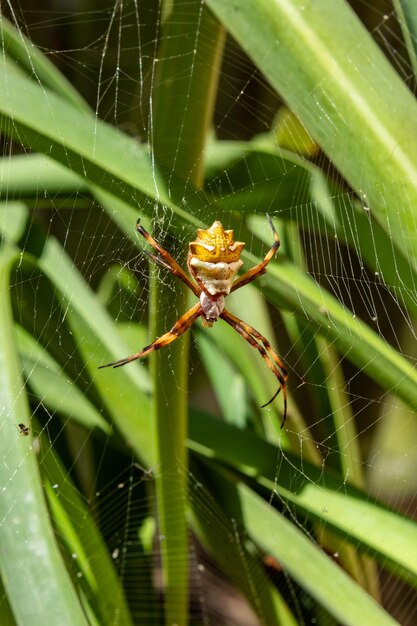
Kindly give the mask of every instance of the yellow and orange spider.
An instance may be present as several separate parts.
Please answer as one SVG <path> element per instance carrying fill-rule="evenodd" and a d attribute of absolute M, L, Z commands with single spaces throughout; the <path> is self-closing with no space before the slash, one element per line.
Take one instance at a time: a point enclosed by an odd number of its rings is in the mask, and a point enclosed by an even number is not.
<path fill-rule="evenodd" d="M 200 316 L 204 326 L 211 327 L 220 317 L 240 334 L 251 346 L 257 349 L 280 383 L 279 387 L 274 395 L 262 408 L 270 404 L 283 389 L 284 409 L 281 429 L 284 424 L 287 412 L 287 395 L 286 382 L 288 375 L 283 363 L 275 352 L 266 338 L 254 328 L 229 312 L 225 307 L 225 297 L 230 293 L 248 284 L 267 271 L 266 267 L 276 253 L 280 245 L 279 238 L 269 214 L 266 214 L 275 239 L 272 246 L 262 261 L 235 280 L 235 276 L 243 264 L 240 256 L 245 243 L 233 240 L 233 230 L 225 230 L 218 220 L 207 230 L 197 229 L 197 239 L 189 244 L 188 269 L 195 283 L 190 278 L 167 251 L 163 249 L 143 227 L 138 219 L 136 229 L 154 249 L 158 254 L 147 253 L 150 257 L 184 282 L 199 300 L 193 307 L 183 314 L 169 331 L 135 354 L 126 358 L 104 365 L 98 369 L 110 366 L 116 368 L 146 356 L 178 339 Z"/>

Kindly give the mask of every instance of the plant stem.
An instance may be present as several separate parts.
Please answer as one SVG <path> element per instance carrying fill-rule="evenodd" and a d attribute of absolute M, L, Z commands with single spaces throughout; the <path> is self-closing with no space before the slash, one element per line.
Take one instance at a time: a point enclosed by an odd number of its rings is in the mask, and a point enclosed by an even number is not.
<path fill-rule="evenodd" d="M 225 33 L 217 21 L 199 1 L 184 4 L 175 3 L 168 18 L 164 23 L 154 91 L 153 130 L 150 140 L 156 161 L 166 175 L 170 194 L 183 196 L 186 185 L 201 186 L 203 179 L 203 152 L 208 127 L 211 119 Z M 189 338 L 187 334 L 165 351 L 157 352 L 153 359 L 154 393 L 154 420 L 156 431 L 158 464 L 156 473 L 157 503 L 165 599 L 165 623 L 184 626 L 188 618 L 188 547 L 187 502 L 188 461 L 185 443 L 187 431 L 188 358 Z M 186 309 L 188 292 L 181 282 L 165 276 L 162 284 L 156 273 L 152 279 L 151 316 L 152 338 L 166 332 Z M 171 183 L 173 179 L 180 182 L 181 190 L 174 191 Z"/>

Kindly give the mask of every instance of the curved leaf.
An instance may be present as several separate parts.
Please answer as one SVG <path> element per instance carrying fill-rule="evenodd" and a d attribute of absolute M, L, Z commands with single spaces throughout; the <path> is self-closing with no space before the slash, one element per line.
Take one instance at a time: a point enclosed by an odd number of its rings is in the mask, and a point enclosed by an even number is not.
<path fill-rule="evenodd" d="M 398 246 L 407 251 L 411 263 L 416 266 L 417 232 L 415 225 L 415 207 L 417 203 L 417 144 L 409 139 L 417 130 L 417 106 L 414 98 L 345 0 L 334 0 L 325 4 L 300 0 L 281 0 L 275 3 L 268 0 L 248 0 L 243 4 L 238 0 L 207 0 L 208 5 L 228 29 L 324 150 L 349 183 L 359 192 L 365 194 L 372 209 Z"/>
<path fill-rule="evenodd" d="M 3 582 L 17 623 L 38 625 L 50 623 L 72 626 L 76 624 L 87 625 L 87 621 L 58 549 L 49 520 L 31 437 L 20 436 L 16 424 L 23 423 L 30 427 L 30 416 L 14 342 L 14 330 L 9 295 L 9 276 L 12 265 L 20 259 L 17 249 L 6 246 L 2 250 L 0 261 L 0 400 L 2 419 L 2 435 L 0 439 L 0 454 L 3 461 L 0 467 L 2 490 L 0 501 L 0 557 Z"/>

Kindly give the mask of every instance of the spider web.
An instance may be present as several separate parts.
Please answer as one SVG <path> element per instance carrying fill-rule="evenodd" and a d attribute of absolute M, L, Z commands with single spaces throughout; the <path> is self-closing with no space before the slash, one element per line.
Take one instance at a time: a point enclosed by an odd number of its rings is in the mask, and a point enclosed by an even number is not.
<path fill-rule="evenodd" d="M 137 217 L 183 266 L 192 228 L 166 205 L 155 158 L 153 97 L 157 84 L 158 48 L 166 11 L 152 1 L 111 3 L 107 8 L 69 10 L 54 2 L 45 12 L 7 1 L 4 15 L 64 73 L 90 105 L 95 115 L 148 149 L 154 198 L 145 198 L 131 222 L 131 234 L 121 227 L 116 204 L 112 215 L 86 182 L 57 170 L 46 182 L 45 161 L 25 161 L 30 151 L 20 147 L 18 131 L 13 141 L 3 136 L 1 229 L 22 253 L 10 279 L 20 373 L 30 406 L 29 438 L 14 430 L 14 441 L 24 450 L 22 463 L 35 457 L 37 470 L 29 464 L 28 481 L 40 470 L 49 518 L 66 565 L 91 623 L 111 624 L 163 622 L 162 535 L 156 521 L 155 483 L 162 468 L 146 467 L 127 428 L 121 433 L 110 418 L 107 402 L 92 373 L 106 354 L 80 319 L 81 307 L 93 307 L 92 324 L 102 325 L 101 309 L 117 330 L 122 358 L 149 343 L 149 303 L 152 299 L 151 276 L 160 284 L 157 306 L 167 311 L 178 288 L 165 269 L 151 264 L 141 249 L 150 250 L 134 231 L 134 221 Z M 189 623 L 252 625 L 269 623 L 266 588 L 276 588 L 293 618 L 281 623 L 336 623 L 335 618 L 246 530 L 216 491 L 208 454 L 192 426 L 222 419 L 225 440 L 246 431 L 253 440 L 241 440 L 246 459 L 239 459 L 239 469 L 251 464 L 258 441 L 268 442 L 265 452 L 273 466 L 272 478 L 256 487 L 305 537 L 349 571 L 347 552 L 361 547 L 360 562 L 372 582 L 364 586 L 401 625 L 415 623 L 417 609 L 413 587 L 393 572 L 388 558 L 372 561 L 373 552 L 356 535 L 336 540 L 331 522 L 318 531 L 315 511 L 302 512 L 288 494 L 296 494 L 301 484 L 317 488 L 337 473 L 339 495 L 349 497 L 349 481 L 363 489 L 365 501 L 379 500 L 413 520 L 416 510 L 417 429 L 414 411 L 397 396 L 395 385 L 370 374 L 374 355 L 362 367 L 351 357 L 354 341 L 342 351 L 329 323 L 318 330 L 305 306 L 304 283 L 293 282 L 286 306 L 278 307 L 266 276 L 228 297 L 228 308 L 267 336 L 289 370 L 289 418 L 281 432 L 282 396 L 265 410 L 259 408 L 276 390 L 276 381 L 259 354 L 223 323 L 203 331 L 198 321 L 191 331 L 189 386 L 191 466 L 176 468 L 188 477 L 191 511 L 189 559 L 190 575 Z M 209 225 L 216 219 L 235 231 L 235 239 L 245 241 L 247 251 L 261 259 L 273 241 L 264 210 L 270 214 L 283 242 L 275 262 L 285 275 L 288 260 L 318 287 L 323 297 L 320 314 L 327 319 L 329 296 L 355 319 L 366 324 L 387 349 L 393 348 L 414 367 L 417 359 L 413 306 L 417 305 L 412 259 L 377 225 L 365 193 L 354 193 L 233 39 L 227 38 L 212 126 L 205 150 L 206 183 L 203 191 L 185 194 L 180 208 L 193 216 L 194 202 L 205 199 L 196 223 Z M 396 14 L 389 2 L 355 2 L 354 9 L 407 85 L 415 84 Z M 14 492 L 18 471 L 9 468 L 12 446 L 4 452 L 3 489 L 14 503 L 11 511 L 3 509 L 0 530 L 25 505 Z M 116 588 L 110 608 L 96 607 L 90 574 Z M 152 395 L 152 380 L 147 363 L 133 366 L 129 375 L 147 399 Z M 36 184 L 16 183 L 6 167 L 20 164 L 22 173 L 34 168 Z M 2 611 L 9 624 L 18 623 L 9 606 L 8 584 L 2 567 Z M 329 182 L 327 197 L 312 189 L 313 174 Z M 330 218 L 324 197 L 331 198 L 340 218 L 338 225 Z M 61 298 L 59 276 L 64 290 L 78 284 L 72 299 Z M 174 189 L 176 155 L 166 187 Z M 49 267 L 32 261 L 46 250 Z M 194 34 L 195 46 L 205 43 L 198 25 Z M 189 80 L 199 71 L 190 57 Z M 336 388 L 338 399 L 335 405 L 328 400 Z M 270 143 L 272 127 L 280 147 Z M 175 370 L 167 347 L 167 366 Z M 133 402 L 120 396 L 116 403 Z M 180 84 L 182 76 L 171 77 Z"/>

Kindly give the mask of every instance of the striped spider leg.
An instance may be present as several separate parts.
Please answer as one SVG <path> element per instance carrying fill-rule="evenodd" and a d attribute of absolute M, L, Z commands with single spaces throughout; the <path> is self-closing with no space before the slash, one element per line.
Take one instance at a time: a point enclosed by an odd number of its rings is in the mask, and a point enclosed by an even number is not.
<path fill-rule="evenodd" d="M 140 217 L 136 224 L 136 229 L 154 249 L 158 252 L 160 256 L 155 255 L 146 251 L 144 251 L 149 257 L 167 269 L 185 283 L 198 298 L 200 297 L 201 290 L 197 285 L 193 283 L 184 271 L 175 260 L 145 229 L 140 223 Z"/>
<path fill-rule="evenodd" d="M 195 305 L 179 318 L 170 331 L 169 331 L 158 338 L 151 344 L 147 346 L 137 353 L 125 358 L 99 367 L 99 369 L 109 367 L 117 368 L 144 357 L 159 349 L 168 345 L 174 341 L 190 328 L 190 327 L 202 313 L 200 304 L 198 301 Z"/>
<path fill-rule="evenodd" d="M 225 309 L 220 317 L 224 320 L 246 340 L 253 348 L 257 349 L 271 370 L 279 381 L 280 385 L 270 400 L 261 406 L 262 409 L 272 403 L 282 389 L 284 400 L 284 408 L 283 419 L 281 425 L 281 429 L 285 422 L 287 411 L 287 390 L 286 381 L 289 375 L 282 362 L 270 345 L 269 341 L 260 333 L 256 329 L 235 316 Z"/>
<path fill-rule="evenodd" d="M 262 262 L 261 262 L 249 270 L 237 279 L 233 284 L 231 290 L 232 292 L 248 284 L 266 272 L 266 268 L 277 252 L 280 246 L 280 241 L 277 233 L 269 214 L 266 214 L 268 220 L 274 237 L 274 242 Z"/>
<path fill-rule="evenodd" d="M 264 408 L 273 402 L 281 390 L 283 390 L 284 404 L 284 411 L 281 429 L 285 423 L 287 411 L 287 387 L 286 382 L 288 377 L 288 373 L 281 360 L 272 348 L 269 342 L 261 333 L 226 310 L 225 309 L 221 317 L 232 327 L 253 347 L 259 351 L 262 357 L 279 381 L 280 385 L 275 393 L 267 403 L 263 404 L 261 408 Z M 266 272 L 266 268 L 269 263 L 274 257 L 280 246 L 280 241 L 276 230 L 269 214 L 266 214 L 274 237 L 274 241 L 270 249 L 262 261 L 235 280 L 230 291 L 232 292 L 248 284 Z"/>
<path fill-rule="evenodd" d="M 191 279 L 168 252 L 137 222 L 136 229 L 158 254 L 146 252 L 149 257 L 183 281 L 199 300 L 195 305 L 180 317 L 171 329 L 152 343 L 133 355 L 99 367 L 120 367 L 133 361 L 144 357 L 176 340 L 201 316 L 204 325 L 209 327 L 220 318 L 229 324 L 235 330 L 254 348 L 258 351 L 278 380 L 279 388 L 271 399 L 262 407 L 268 406 L 283 389 L 284 408 L 282 428 L 285 422 L 287 411 L 287 387 L 286 383 L 288 375 L 283 363 L 272 348 L 268 340 L 254 328 L 225 309 L 225 299 L 229 293 L 248 284 L 266 272 L 266 267 L 275 255 L 280 245 L 279 238 L 269 215 L 267 215 L 274 237 L 274 241 L 270 249 L 262 261 L 235 280 L 236 275 L 243 263 L 240 258 L 245 243 L 233 240 L 233 230 L 225 230 L 219 221 L 215 221 L 208 230 L 198 229 L 196 240 L 190 243 L 187 263 Z"/>

